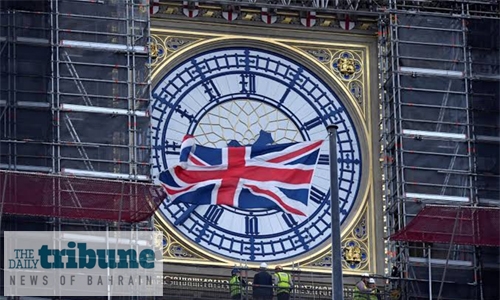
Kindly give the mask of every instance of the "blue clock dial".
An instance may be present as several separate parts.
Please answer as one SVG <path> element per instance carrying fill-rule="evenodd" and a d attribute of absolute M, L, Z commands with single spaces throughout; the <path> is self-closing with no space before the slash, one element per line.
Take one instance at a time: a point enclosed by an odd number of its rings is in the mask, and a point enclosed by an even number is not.
<path fill-rule="evenodd" d="M 159 80 L 153 91 L 152 118 L 153 178 L 157 179 L 160 172 L 178 163 L 180 146 L 183 136 L 187 134 L 195 135 L 198 144 L 214 147 L 225 147 L 236 144 L 245 145 L 263 142 L 284 143 L 295 141 L 319 140 L 327 138 L 326 125 L 335 124 L 339 127 L 337 136 L 338 150 L 340 218 L 343 224 L 352 209 L 360 189 L 362 162 L 359 138 L 350 115 L 333 91 L 323 80 L 299 63 L 275 53 L 257 49 L 256 48 L 235 48 L 215 49 L 189 58 L 176 66 Z M 307 217 L 292 215 L 276 210 L 245 210 L 223 206 L 197 206 L 185 204 L 169 204 L 160 209 L 164 218 L 180 233 L 200 247 L 226 259 L 255 261 L 293 261 L 296 257 L 315 250 L 330 239 L 329 172 L 328 144 L 324 142 L 314 176 L 307 206 Z"/>

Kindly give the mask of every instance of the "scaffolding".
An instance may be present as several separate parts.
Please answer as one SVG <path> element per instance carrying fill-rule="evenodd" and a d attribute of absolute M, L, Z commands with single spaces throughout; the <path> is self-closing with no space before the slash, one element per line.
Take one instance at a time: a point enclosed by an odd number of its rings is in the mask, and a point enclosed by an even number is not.
<path fill-rule="evenodd" d="M 500 40 L 498 33 L 500 28 L 500 13 L 497 1 L 400 1 L 390 0 L 386 12 L 380 16 L 378 38 L 381 93 L 381 146 L 384 175 L 384 205 L 387 236 L 393 236 L 407 227 L 427 205 L 436 204 L 455 209 L 456 215 L 451 220 L 450 232 L 455 233 L 462 220 L 460 207 L 500 206 L 498 181 L 500 144 L 499 134 Z M 486 268 L 488 261 L 482 252 L 498 252 L 498 248 L 484 248 L 477 244 L 465 244 L 456 240 L 453 234 L 446 242 L 433 242 L 429 239 L 395 241 L 388 239 L 386 243 L 387 274 L 391 276 L 393 288 L 400 291 L 402 299 L 498 299 L 497 285 L 486 285 L 484 278 L 498 278 L 498 263 Z M 434 215 L 436 221 L 443 220 L 444 216 Z"/>
<path fill-rule="evenodd" d="M 26 222 L 15 222 L 24 216 L 38 216 L 42 222 L 60 229 L 69 223 L 90 226 L 91 220 L 119 228 L 121 223 L 138 223 L 153 229 L 151 217 L 164 195 L 150 183 L 150 144 L 149 139 L 150 57 L 148 49 L 150 25 L 148 1 L 137 0 L 78 0 L 12 1 L 1 0 L 0 5 L 0 55 L 1 59 L 0 102 L 0 216 L 1 230 L 19 228 Z"/>
<path fill-rule="evenodd" d="M 148 0 L 55 0 L 11 1 L 0 0 L 0 232 L 21 230 L 38 231 L 154 231 L 152 215 L 165 197 L 163 191 L 153 185 L 150 179 L 149 103 L 150 95 L 150 57 L 148 48 L 150 29 Z M 0 286 L 4 283 L 2 271 Z M 3 271 L 3 260 L 0 265 Z"/>

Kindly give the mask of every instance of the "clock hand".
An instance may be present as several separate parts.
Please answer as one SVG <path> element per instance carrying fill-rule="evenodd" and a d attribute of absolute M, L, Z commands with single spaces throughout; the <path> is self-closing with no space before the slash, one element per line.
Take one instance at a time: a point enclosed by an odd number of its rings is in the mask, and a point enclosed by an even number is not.
<path fill-rule="evenodd" d="M 203 218 L 208 222 L 216 225 L 221 217 L 224 211 L 224 210 L 221 206 L 217 205 L 210 205 L 203 215 Z M 191 205 L 187 210 L 183 212 L 181 216 L 174 222 L 174 225 L 178 225 L 182 224 L 199 205 Z"/>
<path fill-rule="evenodd" d="M 197 205 L 190 205 L 179 217 L 174 223 L 175 226 L 180 225 L 184 223 L 188 218 L 193 211 L 199 206 Z"/>

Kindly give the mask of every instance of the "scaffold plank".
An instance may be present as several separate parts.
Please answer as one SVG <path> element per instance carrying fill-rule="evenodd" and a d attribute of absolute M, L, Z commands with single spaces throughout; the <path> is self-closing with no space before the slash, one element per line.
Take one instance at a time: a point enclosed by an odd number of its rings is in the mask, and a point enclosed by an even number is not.
<path fill-rule="evenodd" d="M 71 47 L 89 49 L 96 50 L 115 51 L 126 52 L 128 51 L 140 53 L 147 54 L 148 50 L 146 46 L 133 46 L 121 44 L 103 43 L 91 42 L 71 40 L 62 40 L 60 43 L 61 46 L 66 47 Z"/>
<path fill-rule="evenodd" d="M 468 202 L 470 199 L 466 197 L 453 196 L 441 195 L 432 194 L 412 193 L 407 193 L 404 195 L 408 198 L 420 199 L 427 200 L 448 201 L 463 202 Z"/>
<path fill-rule="evenodd" d="M 436 69 L 418 68 L 414 67 L 409 67 L 401 66 L 399 70 L 403 73 L 414 74 L 430 75 L 443 76 L 458 77 L 462 77 L 464 76 L 464 72 L 460 71 L 444 70 Z"/>
<path fill-rule="evenodd" d="M 72 112 L 78 112 L 99 113 L 103 114 L 122 115 L 134 115 L 140 117 L 147 117 L 148 113 L 145 111 L 134 111 L 125 109 L 111 108 L 100 107 L 92 106 L 79 105 L 69 104 L 61 104 L 59 108 L 63 111 Z"/>
<path fill-rule="evenodd" d="M 61 240 L 89 242 L 104 243 L 108 242 L 111 244 L 125 244 L 125 245 L 133 243 L 140 246 L 147 246 L 151 241 L 124 238 L 108 237 L 85 235 L 73 233 L 62 232 L 60 236 Z"/>
<path fill-rule="evenodd" d="M 3 169 L 12 170 L 12 169 L 20 171 L 39 172 L 45 172 L 47 173 L 52 172 L 52 168 L 48 167 L 40 166 L 24 165 L 16 164 L 15 165 L 11 164 L 12 165 L 6 164 L 0 164 L 0 169 Z"/>
<path fill-rule="evenodd" d="M 436 265 L 445 265 L 447 264 L 451 266 L 458 266 L 469 267 L 473 266 L 471 261 L 457 260 L 453 260 L 437 259 L 433 258 L 431 259 L 430 260 L 431 264 Z M 409 262 L 423 264 L 428 264 L 429 260 L 428 258 L 418 257 L 409 257 Z"/>
<path fill-rule="evenodd" d="M 121 173 L 102 172 L 96 171 L 92 171 L 76 169 L 68 168 L 63 168 L 61 172 L 63 174 L 77 176 L 97 178 L 113 179 L 130 180 L 146 181 L 150 180 L 150 177 L 145 175 L 137 175 Z"/>
<path fill-rule="evenodd" d="M 404 135 L 419 136 L 434 137 L 439 138 L 466 140 L 466 136 L 465 134 L 453 133 L 440 132 L 430 131 L 417 130 L 403 129 L 402 132 Z"/>

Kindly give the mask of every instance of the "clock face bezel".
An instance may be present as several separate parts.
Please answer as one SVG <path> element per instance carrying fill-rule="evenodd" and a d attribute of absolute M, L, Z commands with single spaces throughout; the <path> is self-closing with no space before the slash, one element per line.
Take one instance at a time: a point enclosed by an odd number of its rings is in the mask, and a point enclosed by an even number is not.
<path fill-rule="evenodd" d="M 343 235 L 354 226 L 354 221 L 358 219 L 361 213 L 360 209 L 367 199 L 371 186 L 369 178 L 370 167 L 372 163 L 370 159 L 366 126 L 362 121 L 362 115 L 360 109 L 344 87 L 340 83 L 338 79 L 329 74 L 323 65 L 299 50 L 279 43 L 259 40 L 230 38 L 231 46 L 227 47 L 228 37 L 220 39 L 197 43 L 176 52 L 168 59 L 159 66 L 153 77 L 153 84 L 155 90 L 170 72 L 177 68 L 180 63 L 184 63 L 188 60 L 212 51 L 247 48 L 270 53 L 275 56 L 284 58 L 306 69 L 330 90 L 347 111 L 347 116 L 355 127 L 355 132 L 358 139 L 362 164 L 360 165 L 361 174 L 359 186 L 355 200 L 344 220 L 341 230 Z M 174 225 L 164 217 L 162 212 L 158 212 L 159 219 L 167 231 L 179 239 L 187 246 L 194 251 L 213 258 L 218 261 L 228 264 L 234 263 L 235 260 L 223 255 L 218 255 L 207 249 L 197 246 L 194 241 L 175 229 Z M 305 253 L 292 257 L 295 263 L 305 261 L 323 254 L 330 249 L 330 240 L 325 238 L 325 241 L 317 245 L 312 249 Z M 285 259 L 278 262 L 285 264 L 290 263 L 290 259 Z M 281 53 L 286 53 L 286 56 Z"/>

